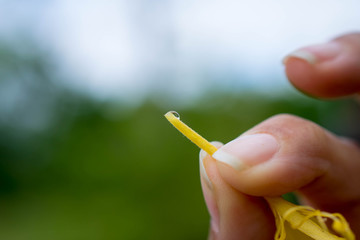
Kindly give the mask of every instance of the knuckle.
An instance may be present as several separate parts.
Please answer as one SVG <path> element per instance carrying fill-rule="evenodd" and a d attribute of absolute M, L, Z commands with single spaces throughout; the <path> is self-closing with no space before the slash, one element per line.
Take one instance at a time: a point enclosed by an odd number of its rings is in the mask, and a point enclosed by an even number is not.
<path fill-rule="evenodd" d="M 299 140 L 303 138 L 305 142 L 314 141 L 319 141 L 324 138 L 325 132 L 326 132 L 323 128 L 312 122 L 303 118 L 289 114 L 278 114 L 266 120 L 255 127 L 253 132 L 261 133 L 268 133 L 276 136 L 284 140 L 297 138 Z"/>

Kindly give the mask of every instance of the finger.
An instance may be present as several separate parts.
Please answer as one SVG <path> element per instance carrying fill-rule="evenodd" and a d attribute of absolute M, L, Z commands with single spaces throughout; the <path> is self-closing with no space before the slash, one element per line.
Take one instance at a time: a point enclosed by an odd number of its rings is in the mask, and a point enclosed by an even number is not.
<path fill-rule="evenodd" d="M 327 43 L 306 47 L 300 49 L 288 55 L 284 60 L 287 77 L 293 85 L 301 91 L 314 96 L 324 98 L 328 98 L 339 97 L 354 94 L 360 92 L 360 33 L 354 33 L 339 37 Z"/>
<path fill-rule="evenodd" d="M 358 147 L 348 140 L 337 137 L 313 123 L 300 118 L 288 115 L 279 115 L 269 119 L 255 127 L 233 141 L 225 145 L 212 155 L 217 161 L 217 166 L 222 178 L 237 190 L 244 193 L 257 196 L 278 196 L 290 192 L 298 190 L 308 202 L 314 206 L 327 211 L 345 211 L 338 206 L 346 206 L 350 207 L 349 203 L 359 208 L 360 190 L 360 152 Z"/>
<path fill-rule="evenodd" d="M 201 151 L 200 158 L 200 167 L 204 162 L 204 170 L 206 167 L 206 171 L 201 171 L 201 179 L 204 196 L 212 219 L 210 224 L 209 239 L 214 240 L 223 240 L 242 239 L 273 239 L 274 233 L 274 222 L 272 214 L 266 203 L 262 198 L 246 196 L 233 188 L 220 177 L 215 160 L 213 159 L 203 151 Z"/>

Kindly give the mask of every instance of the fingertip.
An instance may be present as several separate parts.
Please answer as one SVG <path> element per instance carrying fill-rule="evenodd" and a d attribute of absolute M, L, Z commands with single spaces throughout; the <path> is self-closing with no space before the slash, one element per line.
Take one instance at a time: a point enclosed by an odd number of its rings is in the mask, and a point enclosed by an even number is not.
<path fill-rule="evenodd" d="M 321 78 L 318 77 L 316 72 L 312 64 L 304 59 L 292 56 L 288 56 L 286 60 L 285 67 L 285 72 L 287 77 L 289 81 L 293 86 L 295 88 L 302 93 L 310 97 L 317 98 L 329 98 L 327 91 L 324 91 L 320 83 Z"/>
<path fill-rule="evenodd" d="M 201 178 L 202 187 L 205 201 L 211 217 L 210 224 L 210 232 L 209 239 L 223 239 L 234 240 L 241 236 L 247 239 L 261 238 L 262 239 L 269 239 L 274 233 L 274 226 L 272 213 L 264 199 L 247 196 L 234 188 L 225 181 L 219 172 L 217 162 L 213 158 L 207 155 L 202 160 L 208 177 L 212 184 L 211 188 L 205 183 L 204 178 Z M 222 146 L 222 144 L 212 143 L 218 147 Z M 263 230 L 259 233 L 258 231 L 258 226 Z M 256 226 L 256 228 L 249 228 L 249 226 Z"/>
<path fill-rule="evenodd" d="M 214 159 L 209 157 L 203 160 L 209 176 L 209 177 L 213 183 L 213 188 L 210 190 L 203 185 L 204 196 L 211 216 L 210 227 L 210 237 L 215 238 L 233 240 L 238 239 L 239 236 L 244 237 L 246 239 L 254 239 L 259 237 L 259 239 L 269 239 L 274 233 L 274 228 L 273 215 L 266 202 L 261 198 L 248 196 L 234 188 L 226 181 L 223 178 L 218 170 L 218 166 Z M 257 232 L 259 228 L 262 229 L 261 233 Z M 249 227 L 249 226 L 258 226 L 255 228 Z"/>
<path fill-rule="evenodd" d="M 199 155 L 199 162 L 200 174 L 201 178 L 203 178 L 205 183 L 206 183 L 209 188 L 212 188 L 212 183 L 209 177 L 204 163 L 206 157 L 207 158 L 211 156 L 207 153 L 207 152 L 202 149 L 201 148 Z M 221 148 L 224 144 L 218 141 L 212 141 L 211 144 L 215 146 L 217 149 Z"/>
<path fill-rule="evenodd" d="M 289 54 L 284 60 L 285 70 L 287 77 L 294 86 L 301 91 L 311 96 L 323 98 L 329 98 L 340 97 L 360 92 L 360 34 L 347 35 L 327 43 L 306 47 Z"/>

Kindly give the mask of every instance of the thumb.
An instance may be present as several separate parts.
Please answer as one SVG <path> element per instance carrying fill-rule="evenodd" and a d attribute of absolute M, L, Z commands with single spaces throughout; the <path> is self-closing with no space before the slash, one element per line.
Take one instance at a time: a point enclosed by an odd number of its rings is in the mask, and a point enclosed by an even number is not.
<path fill-rule="evenodd" d="M 217 161 L 218 170 L 223 179 L 236 189 L 243 193 L 255 196 L 278 196 L 288 192 L 298 191 L 305 200 L 315 207 L 328 211 L 342 211 L 344 207 L 352 203 L 358 207 L 360 200 L 360 149 L 350 141 L 335 136 L 312 122 L 290 115 L 278 115 L 267 120 L 250 130 L 238 138 L 225 145 L 212 155 Z"/>

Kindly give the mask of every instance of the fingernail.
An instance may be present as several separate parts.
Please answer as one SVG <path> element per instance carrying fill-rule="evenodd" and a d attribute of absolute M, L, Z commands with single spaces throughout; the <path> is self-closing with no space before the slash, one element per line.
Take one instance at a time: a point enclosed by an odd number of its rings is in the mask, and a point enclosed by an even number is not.
<path fill-rule="evenodd" d="M 277 141 L 274 137 L 269 134 L 255 134 L 251 135 L 242 136 L 226 144 L 212 155 L 213 158 L 221 162 L 225 163 L 238 170 L 242 170 L 244 169 L 266 161 L 272 158 L 272 156 L 279 150 L 279 145 Z"/>
<path fill-rule="evenodd" d="M 204 150 L 201 150 L 199 156 L 199 160 L 200 170 L 201 180 L 202 184 L 201 184 L 206 205 L 211 218 L 210 224 L 211 226 L 211 232 L 215 234 L 219 232 L 219 226 L 220 216 L 213 190 L 213 186 L 211 181 L 209 178 L 205 168 L 204 162 L 204 158 L 206 158 L 209 154 L 204 151 Z M 219 148 L 223 146 L 224 144 L 220 142 L 215 141 L 210 143 L 216 147 Z"/>
<path fill-rule="evenodd" d="M 315 55 L 307 51 L 303 50 L 298 50 L 291 53 L 284 58 L 282 62 L 283 62 L 284 66 L 290 58 L 295 58 L 304 60 L 310 64 L 315 64 L 317 60 Z"/>
<path fill-rule="evenodd" d="M 205 167 L 203 162 L 204 158 L 208 156 L 209 154 L 205 151 L 201 149 L 199 155 L 199 161 L 200 175 L 204 180 L 207 185 L 210 189 L 212 188 L 212 184 L 206 172 Z M 218 148 L 222 147 L 224 144 L 220 142 L 216 141 L 211 142 L 211 144 Z"/>
<path fill-rule="evenodd" d="M 208 155 L 205 151 L 201 149 L 200 152 L 199 157 L 199 161 L 200 175 L 204 180 L 207 186 L 207 187 L 211 189 L 212 188 L 212 184 L 206 172 L 205 167 L 203 161 L 204 158 Z"/>
<path fill-rule="evenodd" d="M 333 59 L 342 53 L 343 49 L 344 50 L 342 45 L 336 42 L 328 42 L 328 43 L 309 46 L 293 52 L 288 55 L 282 60 L 285 65 L 290 58 L 295 58 L 304 60 L 310 64 L 314 64 L 325 61 Z"/>

